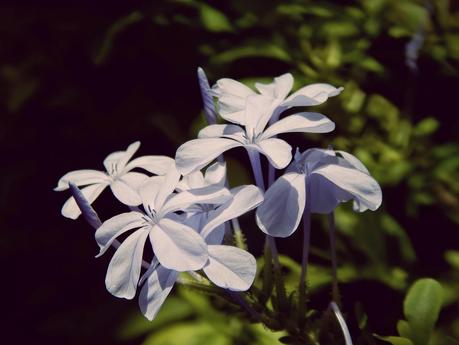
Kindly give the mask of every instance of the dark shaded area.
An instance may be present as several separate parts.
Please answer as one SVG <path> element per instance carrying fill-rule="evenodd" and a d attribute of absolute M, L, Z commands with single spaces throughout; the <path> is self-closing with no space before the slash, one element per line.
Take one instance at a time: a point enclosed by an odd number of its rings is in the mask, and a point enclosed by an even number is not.
<path fill-rule="evenodd" d="M 150 13 L 170 12 L 175 9 L 166 5 L 138 1 L 108 6 L 84 5 L 74 6 L 56 5 L 52 7 L 0 5 L 0 12 L 0 152 L 3 163 L 0 187 L 1 224 L 0 257 L 3 274 L 2 294 L 7 308 L 2 313 L 3 339 L 16 344 L 116 344 L 115 329 L 129 311 L 136 310 L 138 302 L 115 299 L 105 290 L 104 279 L 109 256 L 95 260 L 97 249 L 92 230 L 81 220 L 74 222 L 60 216 L 60 209 L 68 194 L 52 192 L 59 177 L 68 171 L 84 168 L 103 169 L 102 161 L 108 153 L 124 148 L 137 139 L 143 143 L 137 155 L 158 154 L 173 156 L 179 144 L 190 138 L 190 127 L 200 112 L 201 102 L 195 74 L 197 66 L 207 64 L 207 58 L 196 47 L 216 37 L 191 26 L 162 26 L 144 18 L 118 34 L 105 58 L 101 59 L 101 50 L 108 29 L 116 20 L 137 9 Z M 458 123 L 450 116 L 457 107 L 455 99 L 459 85 L 457 77 L 445 77 L 428 61 L 420 60 L 419 67 L 424 72 L 418 77 L 409 76 L 400 59 L 404 43 L 381 39 L 373 44 L 374 55 L 404 82 L 390 86 L 381 78 L 368 79 L 362 87 L 385 95 L 402 108 L 407 103 L 405 89 L 412 88 L 416 103 L 407 111 L 415 122 L 426 116 L 436 115 L 442 125 L 434 138 L 436 142 L 446 142 L 457 135 Z M 413 269 L 420 276 L 437 274 L 448 269 L 443 259 L 443 251 L 457 245 L 457 225 L 446 218 L 439 207 L 422 208 L 419 218 L 409 218 L 404 210 L 404 186 L 385 189 L 386 209 L 405 226 L 416 250 L 418 261 Z M 353 301 L 362 301 L 375 331 L 386 334 L 393 332 L 394 320 L 400 317 L 402 296 L 375 282 L 357 282 L 344 287 L 342 293 L 348 297 L 343 303 L 352 310 Z M 210 78 L 276 75 L 288 70 L 288 63 L 259 58 L 249 58 L 233 64 L 224 71 L 210 68 Z M 299 232 L 279 245 L 281 251 L 299 261 L 301 237 Z M 263 237 L 254 227 L 248 235 L 248 243 L 255 256 L 261 254 Z M 113 214 L 108 190 L 95 204 L 103 219 Z M 322 248 L 327 246 L 325 233 L 313 234 L 313 241 Z M 329 296 L 324 293 L 317 300 L 317 306 L 325 305 Z M 195 11 L 183 9 L 176 15 L 197 16 Z M 248 228 L 253 227 L 251 218 L 245 217 L 242 223 Z M 229 34 L 221 33 L 219 39 L 224 42 Z M 234 154 L 247 164 L 243 154 Z M 255 36 L 264 32 L 253 31 Z"/>

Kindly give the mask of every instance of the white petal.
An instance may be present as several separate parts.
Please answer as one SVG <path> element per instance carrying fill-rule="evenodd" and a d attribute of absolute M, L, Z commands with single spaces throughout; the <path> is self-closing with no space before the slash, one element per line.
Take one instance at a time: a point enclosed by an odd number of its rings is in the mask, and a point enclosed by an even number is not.
<path fill-rule="evenodd" d="M 327 189 L 333 193 L 333 197 L 339 202 L 346 201 L 352 198 L 357 201 L 362 208 L 362 211 L 367 208 L 371 210 L 376 210 L 380 205 L 382 201 L 382 193 L 379 184 L 369 175 L 359 170 L 334 164 L 329 164 L 315 169 L 312 174 L 318 174 L 329 180 L 335 188 L 321 184 L 322 189 L 317 191 L 317 193 L 324 193 L 324 189 Z M 330 212 L 334 209 L 329 209 L 333 204 L 330 200 L 330 206 L 327 210 L 323 208 L 319 210 L 315 209 L 315 205 L 311 204 L 313 212 L 326 211 Z M 350 197 L 345 194 L 349 193 Z"/>
<path fill-rule="evenodd" d="M 304 174 L 292 173 L 285 174 L 275 181 L 273 185 L 266 191 L 264 202 L 258 208 L 256 214 L 256 222 L 260 229 L 267 234 L 274 237 L 288 237 L 296 230 L 301 220 L 305 205 L 306 198 L 305 187 L 305 178 Z"/>
<path fill-rule="evenodd" d="M 147 156 L 143 156 L 135 159 L 128 163 L 123 171 L 129 171 L 135 168 L 141 168 L 151 173 L 158 175 L 162 175 L 166 174 L 169 168 L 174 161 L 172 158 L 165 156 L 158 156 L 151 155 Z"/>
<path fill-rule="evenodd" d="M 370 174 L 368 170 L 364 165 L 358 158 L 351 154 L 344 151 L 338 150 L 334 151 L 337 153 L 338 153 L 347 161 L 354 167 L 359 170 L 367 174 Z"/>
<path fill-rule="evenodd" d="M 227 78 L 219 79 L 213 89 L 214 94 L 218 97 L 219 113 L 221 117 L 230 122 L 240 124 L 244 124 L 245 118 L 245 102 L 247 97 L 255 94 L 255 92 L 240 82 Z"/>
<path fill-rule="evenodd" d="M 314 133 L 326 133 L 334 130 L 335 124 L 325 116 L 319 113 L 307 112 L 303 112 L 301 113 L 293 114 L 282 119 L 276 122 L 264 131 L 261 138 L 269 138 L 281 133 L 295 132 Z"/>
<path fill-rule="evenodd" d="M 205 182 L 208 184 L 215 184 L 219 185 L 224 186 L 226 182 L 226 163 L 224 162 L 216 162 L 207 168 L 205 174 Z"/>
<path fill-rule="evenodd" d="M 130 212 L 126 213 L 122 213 L 107 220 L 97 229 L 95 233 L 95 237 L 96 241 L 100 248 L 100 252 L 96 257 L 101 256 L 110 246 L 115 239 L 122 234 L 130 230 L 148 225 L 144 219 L 142 213 L 138 212 Z"/>
<path fill-rule="evenodd" d="M 311 106 L 318 105 L 323 103 L 330 97 L 334 96 L 339 95 L 343 88 L 336 88 L 331 85 L 323 83 L 319 83 L 317 84 L 312 84 L 304 87 L 300 89 L 288 97 L 282 104 L 282 106 L 290 107 L 299 106 Z"/>
<path fill-rule="evenodd" d="M 132 299 L 135 295 L 137 286 L 139 279 L 141 270 L 144 245 L 149 232 L 145 229 L 136 231 L 125 239 L 113 256 L 108 267 L 105 282 L 107 290 L 113 295 L 120 298 Z"/>
<path fill-rule="evenodd" d="M 175 189 L 180 179 L 180 174 L 176 168 L 175 164 L 171 165 L 169 170 L 165 176 L 163 183 L 161 185 L 159 190 L 156 195 L 154 202 L 154 207 L 157 212 L 159 212 L 163 206 L 167 198 L 171 196 Z"/>
<path fill-rule="evenodd" d="M 128 147 L 124 154 L 119 160 L 117 163 L 117 169 L 118 171 L 122 171 L 125 167 L 128 162 L 139 148 L 140 146 L 140 141 L 137 141 L 128 146 Z"/>
<path fill-rule="evenodd" d="M 142 314 L 150 321 L 155 318 L 160 308 L 169 294 L 174 284 L 178 277 L 179 272 L 168 269 L 160 265 L 158 265 L 152 273 L 148 277 L 139 294 L 139 304 Z"/>
<path fill-rule="evenodd" d="M 278 77 L 274 78 L 275 90 L 275 98 L 281 99 L 283 100 L 290 92 L 292 88 L 293 84 L 293 77 L 289 72 Z"/>
<path fill-rule="evenodd" d="M 69 188 L 68 182 L 73 182 L 77 186 L 102 183 L 106 183 L 110 180 L 106 173 L 100 171 L 85 169 L 83 170 L 78 170 L 70 172 L 66 174 L 59 179 L 57 187 L 54 188 L 55 191 L 63 191 Z"/>
<path fill-rule="evenodd" d="M 233 198 L 226 203 L 222 205 L 215 210 L 209 212 L 209 216 L 207 224 L 204 227 L 201 233 L 204 238 L 207 238 L 212 232 L 215 229 L 220 225 L 227 221 L 237 217 L 257 207 L 263 200 L 263 194 L 259 188 L 253 185 L 245 185 L 247 186 L 242 186 L 232 189 Z"/>
<path fill-rule="evenodd" d="M 161 188 L 166 178 L 165 176 L 153 176 L 148 178 L 139 186 L 138 191 L 143 204 L 144 209 L 146 210 L 150 209 L 155 210 L 155 199 Z"/>
<path fill-rule="evenodd" d="M 293 83 L 293 76 L 289 73 L 287 73 L 275 78 L 274 79 L 273 83 L 269 84 L 265 84 L 257 83 L 255 85 L 259 92 L 264 95 L 274 98 L 276 98 L 284 100 L 291 90 Z"/>
<path fill-rule="evenodd" d="M 139 187 L 148 177 L 147 175 L 135 172 L 129 172 L 117 178 L 112 182 L 110 186 L 113 193 L 117 199 L 126 205 L 131 206 L 139 206 L 142 202 L 141 198 L 137 190 Z"/>
<path fill-rule="evenodd" d="M 222 78 L 217 81 L 213 88 L 214 93 L 218 96 L 225 95 L 223 94 L 228 94 L 240 97 L 244 99 L 250 95 L 254 94 L 255 92 L 245 85 L 235 80 L 228 78 Z"/>
<path fill-rule="evenodd" d="M 197 139 L 189 141 L 179 147 L 176 154 L 176 164 L 179 171 L 184 175 L 191 173 L 191 172 L 202 168 L 225 151 L 238 146 L 242 146 L 242 144 L 234 140 L 223 138 L 207 138 L 205 139 Z"/>
<path fill-rule="evenodd" d="M 291 147 L 288 143 L 283 140 L 276 138 L 270 138 L 268 139 L 264 139 L 258 142 L 258 147 L 260 152 L 265 155 L 271 164 L 273 166 L 277 169 L 282 169 L 286 167 L 290 162 L 292 158 Z"/>
<path fill-rule="evenodd" d="M 241 127 L 236 125 L 220 124 L 212 125 L 203 128 L 198 134 L 198 138 L 202 139 L 205 138 L 220 138 L 220 137 L 232 139 L 243 143 L 245 140 L 245 131 Z"/>
<path fill-rule="evenodd" d="M 81 192 L 90 205 L 95 201 L 95 200 L 108 185 L 104 183 L 98 183 L 82 188 Z M 81 212 L 74 198 L 70 197 L 64 204 L 60 213 L 65 217 L 72 219 L 77 219 L 81 213 Z"/>
<path fill-rule="evenodd" d="M 246 105 L 245 125 L 247 134 L 255 138 L 260 133 L 261 133 L 271 117 L 275 106 L 275 100 L 269 97 L 261 95 L 254 95 L 247 98 Z"/>
<path fill-rule="evenodd" d="M 205 187 L 187 190 L 179 193 L 168 199 L 164 206 L 161 210 L 160 216 L 164 216 L 169 213 L 179 210 L 183 210 L 190 205 L 197 204 L 221 204 L 232 198 L 230 191 L 226 188 L 219 185 L 210 185 Z"/>
<path fill-rule="evenodd" d="M 150 238 L 154 252 L 159 261 L 164 267 L 180 271 L 194 271 L 202 268 L 208 259 L 208 255 L 207 246 L 201 236 L 193 229 L 187 225 L 178 223 L 166 218 L 160 221 L 158 225 L 154 226 L 150 233 Z"/>
<path fill-rule="evenodd" d="M 209 279 L 216 285 L 220 287 L 234 291 L 244 291 L 249 289 L 253 282 L 256 272 L 256 259 L 248 252 L 236 247 L 220 245 L 208 245 L 209 253 L 209 263 L 204 267 L 204 271 Z"/>
<path fill-rule="evenodd" d="M 201 171 L 196 171 L 184 176 L 182 180 L 186 181 L 187 188 L 185 190 L 191 189 L 204 187 L 205 185 L 204 177 Z"/>
<path fill-rule="evenodd" d="M 118 161 L 124 157 L 125 153 L 125 151 L 117 151 L 110 154 L 105 158 L 103 163 L 105 168 L 106 168 L 107 172 L 112 173 L 116 169 Z"/>

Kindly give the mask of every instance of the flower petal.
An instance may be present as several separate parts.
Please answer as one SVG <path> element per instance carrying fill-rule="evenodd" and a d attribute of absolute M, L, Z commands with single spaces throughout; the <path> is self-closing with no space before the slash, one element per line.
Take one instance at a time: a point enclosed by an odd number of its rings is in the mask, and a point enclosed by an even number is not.
<path fill-rule="evenodd" d="M 137 190 L 139 187 L 148 177 L 147 175 L 135 172 L 129 172 L 117 178 L 110 186 L 112 191 L 116 198 L 124 204 L 130 206 L 139 206 L 142 202 L 141 198 Z"/>
<path fill-rule="evenodd" d="M 305 187 L 305 175 L 292 172 L 285 174 L 275 181 L 271 187 L 265 193 L 264 202 L 258 208 L 256 214 L 256 221 L 259 228 L 268 235 L 275 237 L 289 237 L 297 228 L 301 219 L 304 210 L 306 198 Z"/>
<path fill-rule="evenodd" d="M 148 229 L 141 229 L 136 231 L 126 238 L 114 254 L 109 264 L 106 276 L 105 282 L 107 290 L 113 295 L 120 298 L 132 299 L 135 295 L 137 286 L 139 280 L 142 264 L 142 260 L 144 245 L 149 233 Z"/>
<path fill-rule="evenodd" d="M 263 200 L 263 194 L 259 188 L 253 185 L 245 185 L 232 189 L 233 198 L 226 203 L 222 205 L 215 210 L 209 212 L 208 221 L 201 231 L 201 235 L 206 239 L 217 227 L 227 221 L 237 217 L 257 207 Z"/>
<path fill-rule="evenodd" d="M 128 147 L 123 156 L 121 156 L 117 163 L 117 169 L 118 171 L 122 171 L 125 167 L 127 163 L 132 157 L 139 148 L 140 146 L 140 141 L 137 141 L 128 146 Z"/>
<path fill-rule="evenodd" d="M 340 94 L 343 89 L 342 87 L 336 88 L 330 84 L 320 83 L 308 85 L 300 89 L 288 97 L 281 105 L 285 107 L 306 106 L 311 106 L 318 105 L 323 103 L 330 97 L 335 96 Z"/>
<path fill-rule="evenodd" d="M 95 170 L 86 169 L 82 170 L 78 170 L 70 172 L 66 174 L 59 179 L 57 187 L 54 188 L 54 191 L 61 191 L 65 190 L 69 188 L 69 182 L 71 182 L 78 186 L 94 184 L 103 183 L 107 183 L 110 179 L 105 172 Z"/>
<path fill-rule="evenodd" d="M 139 294 L 139 305 L 142 313 L 148 320 L 152 321 L 156 316 L 160 308 L 169 294 L 177 279 L 179 274 L 177 271 L 168 269 L 159 264 L 148 277 Z"/>
<path fill-rule="evenodd" d="M 197 72 L 200 89 L 204 107 L 204 111 L 207 120 L 209 124 L 214 124 L 217 122 L 217 118 L 215 110 L 215 106 L 212 93 L 208 80 L 204 71 L 201 67 L 198 67 Z"/>
<path fill-rule="evenodd" d="M 171 157 L 163 156 L 147 155 L 149 156 L 143 156 L 135 159 L 130 162 L 125 166 L 124 171 L 126 172 L 131 170 L 135 168 L 140 168 L 157 175 L 165 175 L 170 167 L 174 161 Z"/>
<path fill-rule="evenodd" d="M 293 114 L 282 119 L 276 122 L 264 131 L 261 137 L 261 139 L 272 137 L 281 133 L 295 132 L 312 133 L 326 133 L 334 130 L 335 124 L 325 116 L 319 113 L 307 112 L 303 112 L 301 113 Z"/>
<path fill-rule="evenodd" d="M 273 110 L 278 102 L 277 103 L 275 99 L 261 95 L 254 95 L 247 98 L 246 104 L 245 123 L 246 131 L 248 136 L 255 138 L 263 131 L 266 125 L 269 121 L 273 113 Z"/>
<path fill-rule="evenodd" d="M 359 210 L 362 211 L 366 209 L 375 210 L 379 207 L 382 201 L 382 193 L 379 184 L 369 175 L 357 169 L 341 166 L 337 164 L 329 164 L 324 166 L 319 167 L 312 172 L 311 176 L 316 175 L 322 176 L 332 183 L 330 184 L 322 180 L 318 182 L 311 180 L 311 186 L 315 186 L 316 189 L 312 189 L 311 211 L 318 213 L 327 213 L 332 212 L 337 202 L 343 202 L 352 198 L 357 201 Z"/>
<path fill-rule="evenodd" d="M 242 146 L 242 144 L 234 140 L 223 138 L 207 138 L 205 139 L 197 139 L 189 141 L 179 147 L 176 154 L 176 161 L 177 169 L 184 175 L 191 173 L 191 172 L 202 168 L 225 151 L 235 147 Z"/>
<path fill-rule="evenodd" d="M 205 187 L 187 190 L 179 193 L 175 195 L 168 199 L 161 210 L 161 215 L 159 216 L 164 216 L 169 213 L 179 210 L 183 210 L 189 206 L 195 204 L 221 204 L 232 198 L 230 191 L 226 188 L 219 185 L 210 185 Z"/>
<path fill-rule="evenodd" d="M 364 165 L 358 158 L 351 154 L 344 151 L 338 150 L 335 151 L 335 152 L 342 156 L 342 157 L 354 167 L 359 170 L 367 174 L 370 174 L 368 170 Z"/>
<path fill-rule="evenodd" d="M 253 282 L 256 272 L 256 260 L 251 254 L 246 251 L 236 247 L 221 245 L 208 245 L 209 253 L 209 262 L 203 269 L 209 279 L 216 285 L 220 287 L 234 291 L 244 291 L 249 289 Z"/>
<path fill-rule="evenodd" d="M 155 206 L 155 199 L 161 188 L 166 178 L 165 176 L 153 176 L 148 178 L 139 186 L 138 191 L 142 201 L 144 209 L 147 210 L 150 208 L 152 210 L 156 209 Z"/>
<path fill-rule="evenodd" d="M 86 200 L 87 200 L 89 204 L 92 204 L 96 198 L 100 195 L 102 191 L 106 188 L 107 184 L 105 183 L 100 183 L 96 184 L 90 185 L 81 189 L 81 192 Z M 62 208 L 61 213 L 63 216 L 72 219 L 77 219 L 81 213 L 81 212 L 74 198 L 70 197 L 64 204 Z"/>
<path fill-rule="evenodd" d="M 215 125 L 211 125 L 204 128 L 198 133 L 198 138 L 202 139 L 205 138 L 227 138 L 235 140 L 244 144 L 245 140 L 245 131 L 241 127 L 237 125 L 227 124 L 217 124 Z"/>
<path fill-rule="evenodd" d="M 213 88 L 214 94 L 218 97 L 219 113 L 221 117 L 230 122 L 244 125 L 245 118 L 244 114 L 246 98 L 251 95 L 255 95 L 255 92 L 243 84 L 232 79 L 224 78 L 217 81 Z"/>
<path fill-rule="evenodd" d="M 178 223 L 170 219 L 165 218 L 160 221 L 158 225 L 154 226 L 150 233 L 150 238 L 154 252 L 159 261 L 164 267 L 180 271 L 194 271 L 202 268 L 208 259 L 208 255 L 207 246 L 201 236 L 193 229 L 187 225 Z"/>
<path fill-rule="evenodd" d="M 147 224 L 143 217 L 143 214 L 139 212 L 127 212 L 115 216 L 107 220 L 97 229 L 95 233 L 95 237 L 96 241 L 100 248 L 100 251 L 97 257 L 101 256 L 110 246 L 115 239 L 120 235 L 125 232 L 135 228 L 139 228 L 145 226 Z"/>
<path fill-rule="evenodd" d="M 216 162 L 207 168 L 205 174 L 205 182 L 208 184 L 215 184 L 219 185 L 224 186 L 226 182 L 226 163 L 224 162 Z"/>
<path fill-rule="evenodd" d="M 273 166 L 277 169 L 282 169 L 286 167 L 290 162 L 292 158 L 291 147 L 288 143 L 283 140 L 276 138 L 267 138 L 269 139 L 264 139 L 258 142 L 258 149 L 261 153 L 265 155 L 271 164 Z"/>
<path fill-rule="evenodd" d="M 167 198 L 171 196 L 175 189 L 179 181 L 181 176 L 176 167 L 175 164 L 171 165 L 169 170 L 165 176 L 164 180 L 159 189 L 156 195 L 154 202 L 154 209 L 158 212 L 161 210 Z"/>
<path fill-rule="evenodd" d="M 270 97 L 284 100 L 291 90 L 293 85 L 293 77 L 289 72 L 278 77 L 274 78 L 274 82 L 270 84 L 266 84 L 256 83 L 255 86 L 260 93 Z"/>

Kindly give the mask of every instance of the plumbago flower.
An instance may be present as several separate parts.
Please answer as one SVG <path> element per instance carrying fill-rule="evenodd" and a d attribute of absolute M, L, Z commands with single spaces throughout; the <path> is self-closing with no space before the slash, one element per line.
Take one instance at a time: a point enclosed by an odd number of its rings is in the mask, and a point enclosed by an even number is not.
<path fill-rule="evenodd" d="M 271 113 L 267 115 L 272 122 L 276 121 L 281 113 L 289 108 L 296 107 L 314 106 L 324 103 L 328 98 L 339 94 L 343 88 L 336 88 L 331 85 L 324 83 L 317 83 L 305 86 L 287 97 L 291 90 L 293 85 L 293 76 L 289 73 L 287 73 L 275 78 L 271 84 L 255 83 L 255 87 L 259 93 L 266 97 Z M 245 125 L 245 117 L 246 99 L 251 96 L 258 94 L 243 84 L 235 80 L 227 78 L 224 78 L 217 81 L 213 88 L 214 95 L 218 98 L 219 112 L 221 117 L 230 122 L 236 123 L 241 125 Z"/>
<path fill-rule="evenodd" d="M 172 158 L 164 156 L 143 156 L 130 161 L 130 160 L 140 146 L 140 142 L 136 141 L 128 147 L 126 151 L 117 151 L 107 156 L 103 163 L 107 172 L 86 169 L 73 171 L 66 174 L 58 180 L 58 186 L 53 190 L 58 191 L 62 191 L 69 188 L 69 182 L 73 183 L 77 186 L 86 186 L 81 191 L 89 204 L 93 203 L 105 188 L 109 186 L 117 199 L 128 206 L 137 206 L 141 204 L 141 199 L 136 190 L 148 177 L 146 174 L 130 171 L 136 168 L 140 168 L 157 175 L 164 175 L 170 166 L 174 161 Z M 68 218 L 77 219 L 81 212 L 72 196 L 65 203 L 62 208 L 62 215 Z"/>
<path fill-rule="evenodd" d="M 166 175 L 150 177 L 138 189 L 145 212 L 135 211 L 120 214 L 104 222 L 96 231 L 95 238 L 100 247 L 99 257 L 106 251 L 117 237 L 128 231 L 137 229 L 127 237 L 115 253 L 109 265 L 106 278 L 106 287 L 114 295 L 118 297 L 130 298 L 134 297 L 140 273 L 145 241 L 149 237 L 156 258 L 164 267 L 180 271 L 184 271 L 201 269 L 208 259 L 207 245 L 195 229 L 181 222 L 176 212 L 197 202 L 208 203 L 221 203 L 231 197 L 229 191 L 219 186 L 210 186 L 177 193 L 173 193 L 180 179 L 180 175 L 173 164 Z"/>
<path fill-rule="evenodd" d="M 353 200 L 354 211 L 362 212 L 368 209 L 375 210 L 379 207 L 382 201 L 382 193 L 379 184 L 372 178 L 364 165 L 354 156 L 343 151 L 337 151 L 313 148 L 307 150 L 301 154 L 297 151 L 294 162 L 290 165 L 285 174 L 278 179 L 265 193 L 265 202 L 257 209 L 256 216 L 257 224 L 262 231 L 274 237 L 288 237 L 296 230 L 303 214 L 308 197 L 309 212 L 324 214 L 332 212 L 339 203 Z"/>
<path fill-rule="evenodd" d="M 132 299 L 135 295 L 140 276 L 144 245 L 148 236 L 155 256 L 150 267 L 140 281 L 140 285 L 145 282 L 138 301 L 146 318 L 153 319 L 181 271 L 194 271 L 202 269 L 217 286 L 239 291 L 248 289 L 252 283 L 256 272 L 256 262 L 252 255 L 238 248 L 221 245 L 224 233 L 224 223 L 258 206 L 263 200 L 261 191 L 256 186 L 243 186 L 231 191 L 224 187 L 221 181 L 225 176 L 224 165 L 217 164 L 208 168 L 202 184 L 198 180 L 198 173 L 179 182 L 180 175 L 173 165 L 165 176 L 155 176 L 148 179 L 139 189 L 145 212 L 133 211 L 116 216 L 106 221 L 96 232 L 96 240 L 101 249 L 98 256 L 102 255 L 118 236 L 128 231 L 136 229 L 119 247 L 110 261 L 106 277 L 106 288 L 117 297 Z M 201 225 L 203 218 L 206 223 Z"/>
<path fill-rule="evenodd" d="M 331 95 L 337 94 L 341 91 L 327 84 L 316 84 L 302 89 L 285 99 L 286 95 L 290 92 L 294 80 L 289 73 L 275 79 L 273 83 L 268 85 L 257 83 L 256 87 L 262 92 L 258 94 L 239 82 L 228 79 L 221 79 L 213 90 L 219 99 L 220 109 L 220 115 L 226 120 L 235 124 L 215 124 L 206 127 L 199 132 L 198 139 L 192 140 L 179 147 L 176 154 L 176 163 L 179 170 L 184 174 L 200 169 L 224 152 L 232 148 L 241 146 L 246 148 L 250 156 L 257 152 L 265 155 L 273 167 L 280 169 L 285 168 L 291 160 L 291 146 L 283 140 L 276 138 L 277 134 L 293 132 L 316 133 L 326 133 L 332 131 L 335 127 L 334 123 L 325 116 L 319 113 L 309 112 L 302 112 L 291 115 L 277 121 L 279 114 L 283 111 L 294 106 L 316 105 L 322 103 Z M 270 121 L 275 123 L 265 129 Z"/>
<path fill-rule="evenodd" d="M 254 257 L 246 251 L 239 248 L 222 244 L 225 228 L 224 223 L 257 207 L 263 200 L 262 192 L 256 187 L 252 185 L 236 187 L 231 190 L 232 198 L 221 204 L 197 203 L 189 206 L 183 215 L 184 221 L 198 231 L 207 244 L 209 258 L 202 269 L 210 281 L 219 287 L 234 291 L 245 291 L 252 285 L 256 271 L 256 262 Z M 157 314 L 161 306 L 169 294 L 179 276 L 179 272 L 168 268 L 154 260 L 150 268 L 145 273 L 141 279 L 139 285 L 143 285 L 139 295 L 139 305 L 142 312 L 147 319 L 152 320 Z M 208 168 L 204 177 L 200 171 L 188 176 L 181 181 L 180 188 L 199 188 L 206 185 L 211 185 L 215 182 L 220 185 L 223 180 L 225 171 L 224 164 L 217 163 Z"/>

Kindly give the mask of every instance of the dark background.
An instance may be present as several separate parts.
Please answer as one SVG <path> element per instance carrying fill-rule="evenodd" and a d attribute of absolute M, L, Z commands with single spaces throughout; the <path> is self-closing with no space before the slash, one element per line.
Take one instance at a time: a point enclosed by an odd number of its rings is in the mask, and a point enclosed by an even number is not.
<path fill-rule="evenodd" d="M 137 139 L 143 143 L 137 155 L 160 154 L 173 156 L 178 145 L 195 135 L 191 129 L 201 110 L 201 101 L 196 78 L 196 67 L 205 66 L 211 81 L 228 75 L 233 78 L 275 76 L 290 70 L 288 64 L 264 59 L 248 59 L 219 69 L 214 65 L 208 66 L 208 57 L 197 48 L 206 42 L 231 40 L 230 34 L 209 33 L 198 27 L 179 25 L 162 26 L 144 18 L 117 33 L 115 41 L 106 38 L 113 23 L 135 10 L 139 10 L 146 16 L 159 12 L 169 15 L 175 11 L 192 18 L 197 14 L 190 10 L 160 3 L 136 1 L 123 4 L 95 5 L 0 5 L 0 152 L 2 159 L 0 190 L 0 218 L 2 226 L 0 253 L 2 271 L 2 343 L 63 344 L 95 344 L 116 343 L 114 330 L 130 311 L 138 312 L 136 302 L 115 299 L 105 290 L 104 279 L 109 256 L 95 260 L 97 249 L 92 229 L 81 220 L 72 221 L 60 216 L 60 209 L 69 194 L 52 192 L 58 179 L 68 171 L 85 168 L 102 169 L 102 161 L 108 153 L 124 148 Z M 436 144 L 458 139 L 457 94 L 459 87 L 457 75 L 440 74 L 439 67 L 427 59 L 419 61 L 421 75 L 413 78 L 391 52 L 403 53 L 404 41 L 393 42 L 383 35 L 373 45 L 374 55 L 396 75 L 400 84 L 390 84 L 368 78 L 364 87 L 368 90 L 377 90 L 401 106 L 406 102 L 400 91 L 411 87 L 417 98 L 412 111 L 414 122 L 434 112 L 442 125 L 434 138 Z M 440 274 L 448 269 L 441 254 L 453 244 L 458 245 L 457 226 L 444 216 L 440 207 L 424 208 L 415 219 L 406 216 L 403 207 L 405 186 L 392 186 L 384 190 L 386 209 L 406 227 L 419 258 L 412 271 L 419 276 Z M 365 303 L 376 330 L 381 333 L 393 331 L 393 321 L 401 314 L 402 295 L 373 282 L 344 285 L 342 295 L 348 295 L 349 306 L 357 297 Z M 104 219 L 113 214 L 108 190 L 95 204 Z M 281 244 L 281 250 L 295 258 L 299 257 L 297 237 Z M 249 235 L 249 244 L 258 252 L 260 235 Z M 254 36 L 263 36 L 263 31 L 253 31 Z M 327 241 L 319 236 L 315 238 L 319 243 Z M 246 157 L 234 155 L 246 163 Z M 318 301 L 328 298 L 325 293 Z M 388 313 L 387 319 L 380 313 Z"/>

